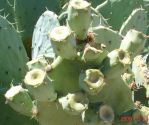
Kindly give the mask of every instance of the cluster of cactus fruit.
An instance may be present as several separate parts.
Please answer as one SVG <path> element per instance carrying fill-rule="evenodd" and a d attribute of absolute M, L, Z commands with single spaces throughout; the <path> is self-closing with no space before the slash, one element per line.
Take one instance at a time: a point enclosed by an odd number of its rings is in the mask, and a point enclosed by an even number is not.
<path fill-rule="evenodd" d="M 148 16 L 144 8 L 142 0 L 106 0 L 101 4 L 94 8 L 91 3 L 84 0 L 70 0 L 63 8 L 62 12 L 58 17 L 54 12 L 47 10 L 41 15 L 35 26 L 32 39 L 32 60 L 28 62 L 27 56 L 25 52 L 20 38 L 12 26 L 8 23 L 4 17 L 0 17 L 0 38 L 4 39 L 5 43 L 0 41 L 2 48 L 0 52 L 2 56 L 7 51 L 6 61 L 0 62 L 2 70 L 0 72 L 1 76 L 5 76 L 0 81 L 2 84 L 10 80 L 7 79 L 13 80 L 13 84 L 9 90 L 7 90 L 5 94 L 6 102 L 13 109 L 21 114 L 37 120 L 42 125 L 58 125 L 62 124 L 67 125 L 147 125 L 148 123 L 149 108 L 143 105 L 139 102 L 134 102 L 133 96 L 133 92 L 143 87 L 146 89 L 146 99 L 149 98 L 149 54 L 144 55 L 140 55 L 144 48 L 149 37 L 146 35 L 148 24 Z M 129 3 L 130 7 L 122 12 L 120 16 L 116 15 L 122 6 L 127 5 Z M 5 62 L 9 62 L 10 63 L 6 70 Z M 12 41 L 16 41 L 16 43 L 9 43 Z M 17 59 L 19 63 L 15 63 Z"/>

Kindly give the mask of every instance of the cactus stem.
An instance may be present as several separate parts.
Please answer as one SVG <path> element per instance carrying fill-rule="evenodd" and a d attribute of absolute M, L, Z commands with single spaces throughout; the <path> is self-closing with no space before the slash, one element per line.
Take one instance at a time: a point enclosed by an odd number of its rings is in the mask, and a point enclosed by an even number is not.
<path fill-rule="evenodd" d="M 67 24 L 70 28 L 73 32 L 74 31 L 76 38 L 80 40 L 85 40 L 87 37 L 87 33 L 91 23 L 91 4 L 84 0 L 72 0 L 69 2 L 68 11 L 67 9 L 68 13 Z"/>
<path fill-rule="evenodd" d="M 25 83 L 29 85 L 31 85 L 35 87 L 41 86 L 40 85 L 40 83 L 41 85 L 45 77 L 46 73 L 43 71 L 39 69 L 40 70 L 37 69 L 35 69 L 27 73 L 27 75 L 25 77 Z"/>
<path fill-rule="evenodd" d="M 30 71 L 29 71 L 26 75 L 24 80 L 25 84 L 28 89 L 30 93 L 31 94 L 35 97 L 34 98 L 40 101 L 48 101 L 52 102 L 53 101 L 57 98 L 57 94 L 55 92 L 53 84 L 51 79 L 48 77 L 47 76 L 46 72 L 42 71 L 44 70 L 38 69 L 34 69 Z"/>
<path fill-rule="evenodd" d="M 7 103 L 16 111 L 24 115 L 31 117 L 33 116 L 33 107 L 35 106 L 32 101 L 31 98 L 27 92 L 27 90 L 22 88 L 21 85 L 17 85 L 19 86 L 13 86 L 5 93 L 6 103 Z"/>
<path fill-rule="evenodd" d="M 63 97 L 59 99 L 59 103 L 62 105 L 63 109 L 69 113 L 74 114 L 72 115 L 76 115 L 80 114 L 86 110 L 87 110 L 89 101 L 83 94 L 79 93 L 75 94 L 70 94 L 70 93 L 65 97 Z"/>
<path fill-rule="evenodd" d="M 96 65 L 100 65 L 101 63 L 106 57 L 108 53 L 108 52 L 105 48 L 107 47 L 103 44 L 97 43 L 91 42 L 93 43 L 90 43 L 86 45 L 82 56 L 82 60 L 83 60 L 87 63 L 91 63 Z"/>
<path fill-rule="evenodd" d="M 50 34 L 49 33 L 49 37 L 50 37 L 53 48 L 56 54 L 60 55 L 63 58 L 69 59 L 73 59 L 77 56 L 76 45 L 76 40 L 75 40 L 73 32 L 67 27 L 65 26 L 60 26 L 55 28 L 54 28 Z"/>
<path fill-rule="evenodd" d="M 84 72 L 86 73 L 82 73 L 81 72 L 80 77 L 79 83 L 81 88 L 91 95 L 97 95 L 98 93 L 102 88 L 105 84 L 104 80 L 104 76 L 103 75 L 99 70 L 95 69 L 89 69 Z"/>

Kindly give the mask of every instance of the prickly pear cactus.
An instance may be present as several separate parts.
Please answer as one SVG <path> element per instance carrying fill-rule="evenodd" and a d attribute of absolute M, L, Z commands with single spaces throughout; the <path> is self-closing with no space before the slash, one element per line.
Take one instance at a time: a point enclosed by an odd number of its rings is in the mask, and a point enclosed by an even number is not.
<path fill-rule="evenodd" d="M 0 47 L 1 45 L 0 56 L 1 59 L 0 64 L 1 69 L 0 73 L 1 77 L 0 82 L 1 84 L 5 84 L 13 81 L 15 82 L 19 82 L 23 77 L 25 74 L 27 69 L 26 64 L 28 60 L 26 53 L 26 52 L 22 43 L 21 39 L 19 35 L 15 30 L 13 26 L 7 21 L 7 19 L 1 16 L 0 17 Z"/>
<path fill-rule="evenodd" d="M 134 29 L 135 29 L 144 33 L 146 33 L 147 27 L 146 29 L 147 25 L 147 15 L 144 9 L 140 8 L 135 10 L 134 10 L 128 18 L 123 24 L 120 30 L 120 34 L 125 35 L 127 35 L 125 34 L 129 31 L 127 30 Z"/>
<path fill-rule="evenodd" d="M 35 125 L 36 122 L 32 120 L 27 120 L 27 118 L 23 116 L 20 116 L 18 113 L 14 112 L 13 111 L 9 106 L 5 105 L 5 100 L 3 96 L 3 95 L 5 92 L 10 86 L 9 82 L 10 83 L 14 83 L 12 84 L 19 83 L 23 80 L 22 79 L 26 73 L 27 69 L 26 64 L 28 60 L 27 55 L 20 37 L 19 35 L 14 28 L 7 20 L 5 17 L 0 16 L 0 47 L 1 45 L 0 54 L 0 76 L 0 99 L 1 113 L 3 114 L 0 118 L 0 120 L 1 124 L 5 125 L 9 125 L 13 124 L 18 125 L 22 124 L 23 125 L 27 124 L 30 125 Z M 22 122 L 23 120 L 23 124 Z"/>
<path fill-rule="evenodd" d="M 95 42 L 97 42 L 102 43 L 106 45 L 107 47 L 107 49 L 109 52 L 113 50 L 114 49 L 120 48 L 119 47 L 121 43 L 121 41 L 123 38 L 118 32 L 114 31 L 111 29 L 107 27 L 102 26 L 98 26 L 98 27 L 93 28 L 93 32 L 95 35 L 94 34 Z"/>
<path fill-rule="evenodd" d="M 16 0 L 14 4 L 15 10 L 14 9 L 15 13 L 15 18 L 18 24 L 17 25 L 19 30 L 22 31 L 22 30 L 24 31 L 22 37 L 23 35 L 24 39 L 26 39 L 30 38 L 34 27 L 33 23 L 34 25 L 36 21 L 37 20 L 39 15 L 44 11 L 45 11 L 46 7 L 51 10 L 56 11 L 54 12 L 58 12 L 60 7 L 59 0 L 55 0 L 54 2 L 50 0 L 42 0 L 42 1 L 40 0 L 36 1 L 38 0 L 26 1 L 28 0 L 24 1 Z M 28 4 L 29 3 L 31 4 Z"/>
<path fill-rule="evenodd" d="M 132 62 L 137 55 L 141 53 L 144 47 L 148 36 L 143 33 L 143 32 L 136 29 L 128 29 L 126 34 L 121 35 L 107 24 L 108 25 L 102 25 L 100 21 L 98 24 L 93 16 L 93 14 L 100 16 L 99 10 L 110 4 L 110 8 L 115 16 L 110 17 L 111 21 L 116 15 L 118 9 L 115 7 L 121 7 L 128 3 L 132 6 L 126 11 L 122 12 L 122 15 L 116 23 L 122 22 L 125 14 L 131 14 L 131 11 L 139 4 L 133 1 L 121 1 L 123 0 L 116 1 L 108 0 L 95 8 L 92 7 L 91 3 L 84 0 L 70 0 L 65 8 L 65 12 L 58 16 L 58 20 L 64 15 L 66 15 L 66 24 L 60 25 L 54 13 L 47 11 L 41 16 L 36 25 L 33 37 L 33 59 L 27 63 L 28 71 L 24 77 L 21 85 L 12 86 L 5 94 L 6 101 L 13 109 L 21 114 L 37 120 L 42 125 L 62 125 L 60 124 L 69 125 L 142 125 L 147 125 L 147 121 L 142 119 L 148 115 L 149 109 L 133 101 L 129 82 L 133 82 L 136 76 L 128 77 L 123 75 L 127 72 L 134 75 L 131 71 Z M 51 57 L 51 53 L 54 57 L 52 61 L 46 57 Z M 147 75 L 142 77 L 148 77 Z M 103 20 L 105 19 L 103 15 Z M 114 26 L 114 28 L 118 26 Z"/>
<path fill-rule="evenodd" d="M 57 20 L 58 16 L 54 13 L 48 10 L 44 12 L 41 16 L 37 22 L 36 27 L 35 25 L 32 41 L 32 59 L 34 59 L 41 55 L 43 55 L 48 58 L 54 59 L 55 58 L 55 54 L 54 53 L 50 43 L 52 42 L 48 39 L 48 33 L 50 33 L 53 28 L 58 26 L 60 25 L 58 19 Z"/>
<path fill-rule="evenodd" d="M 21 36 L 22 39 L 26 49 L 29 57 L 31 56 L 31 47 L 32 35 L 34 27 L 35 24 L 41 13 L 42 13 L 47 9 L 48 9 L 57 13 L 57 15 L 60 11 L 60 8 L 61 4 L 62 4 L 60 0 L 53 0 L 55 1 L 49 0 L 31 0 L 27 1 L 17 0 L 1 0 L 0 11 L 2 11 L 0 14 L 4 15 L 8 15 L 8 18 L 11 23 L 13 23 L 16 29 L 16 30 L 20 32 Z"/>
<path fill-rule="evenodd" d="M 105 18 L 108 19 L 109 26 L 110 24 L 115 30 L 119 30 L 122 24 L 127 18 L 134 9 L 139 8 L 143 6 L 143 0 L 106 0 L 109 1 L 107 4 L 100 9 L 98 10 L 100 11 L 102 15 L 104 15 Z"/>

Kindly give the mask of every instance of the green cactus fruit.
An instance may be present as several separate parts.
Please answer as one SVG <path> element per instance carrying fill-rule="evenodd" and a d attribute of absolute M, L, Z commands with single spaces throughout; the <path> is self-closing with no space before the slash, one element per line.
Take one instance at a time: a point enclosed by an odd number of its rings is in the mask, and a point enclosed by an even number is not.
<path fill-rule="evenodd" d="M 104 76 L 101 72 L 100 70 L 96 69 L 90 69 L 86 70 L 87 71 L 81 73 L 80 76 L 79 80 L 80 88 L 84 90 L 86 92 L 91 95 L 97 95 L 104 85 L 105 85 Z"/>
<path fill-rule="evenodd" d="M 27 62 L 28 69 L 31 70 L 37 68 L 35 69 L 39 68 L 37 69 L 43 69 L 44 71 L 45 67 L 51 62 L 44 56 L 40 56 L 39 58 L 39 56 L 35 59 L 30 60 L 32 61 Z"/>
<path fill-rule="evenodd" d="M 99 8 L 100 13 L 107 19 L 108 19 L 108 23 L 111 27 L 112 26 L 113 29 L 118 30 L 119 30 L 122 24 L 134 9 L 139 8 L 142 6 L 143 6 L 143 0 L 109 0 L 109 1 L 106 5 L 101 8 Z M 121 11 L 122 10 L 124 11 Z"/>
<path fill-rule="evenodd" d="M 44 70 L 38 69 L 34 69 L 30 71 L 26 74 L 26 75 L 24 80 L 25 84 L 28 89 L 30 94 L 33 95 L 36 100 L 41 101 L 47 101 L 51 102 L 55 100 L 57 98 L 57 94 L 55 93 L 54 86 L 51 79 L 47 76 L 46 72 L 42 71 Z"/>
<path fill-rule="evenodd" d="M 113 50 L 114 49 L 118 49 L 121 43 L 122 37 L 118 32 L 114 31 L 111 29 L 107 27 L 101 26 L 97 26 L 99 27 L 95 27 L 93 30 L 94 38 L 95 40 L 94 41 L 98 43 L 102 43 L 106 45 L 107 49 L 109 52 Z"/>
<path fill-rule="evenodd" d="M 102 62 L 106 57 L 108 53 L 107 49 L 106 51 L 106 46 L 103 44 L 91 42 L 92 43 L 87 44 L 84 49 L 82 57 L 81 57 L 84 62 L 86 63 L 90 63 L 94 65 L 100 65 Z"/>
<path fill-rule="evenodd" d="M 58 56 L 59 54 L 62 58 L 69 59 L 74 59 L 77 55 L 76 45 L 76 41 L 73 33 L 68 27 L 64 26 L 60 26 L 55 28 L 54 28 L 49 35 L 50 41 L 51 39 L 52 46 L 54 50 L 54 51 Z"/>
<path fill-rule="evenodd" d="M 74 61 L 62 59 L 61 57 L 58 57 L 54 60 L 55 61 L 47 66 L 50 66 L 50 69 L 47 69 L 48 76 L 53 80 L 55 91 L 57 92 L 58 96 L 58 98 L 60 98 L 66 95 L 71 92 L 72 93 L 79 92 L 78 79 L 80 70 L 81 70 L 80 66 L 77 61 L 73 60 Z M 37 115 L 38 122 L 42 125 L 43 125 L 56 124 L 58 125 L 63 124 L 68 125 L 72 124 L 83 125 L 82 121 L 81 123 L 80 115 L 71 115 L 63 110 L 62 106 L 58 101 L 58 100 L 53 101 L 55 102 L 43 101 L 37 101 L 38 114 Z M 57 80 L 57 76 L 59 77 Z M 59 120 L 56 119 L 58 118 Z M 68 120 L 63 120 L 66 119 Z M 65 80 L 64 78 L 65 76 Z M 69 78 L 66 78 L 67 77 Z"/>
<path fill-rule="evenodd" d="M 132 100 L 131 96 L 131 92 L 128 86 L 129 85 L 126 85 L 120 77 L 116 77 L 118 78 L 114 78 L 110 80 L 107 80 L 105 77 L 105 84 L 99 92 L 98 95 L 88 95 L 88 97 L 90 101 L 90 103 L 95 103 L 102 102 L 106 103 L 106 104 L 111 106 L 114 112 L 115 116 L 120 115 L 124 112 L 127 111 L 128 111 L 134 108 L 134 102 Z"/>
<path fill-rule="evenodd" d="M 147 29 L 147 14 L 144 9 L 140 8 L 139 9 L 135 9 L 130 15 L 128 18 L 123 24 L 119 32 L 121 33 L 119 34 L 125 35 L 126 35 L 126 34 L 130 29 L 134 29 L 141 32 L 146 33 Z"/>
<path fill-rule="evenodd" d="M 62 107 L 64 110 L 65 111 L 74 115 L 79 115 L 83 112 L 88 109 L 88 105 L 89 101 L 84 95 L 79 93 L 75 94 L 68 93 L 65 97 L 62 97 L 58 99 L 60 104 L 62 105 Z"/>
<path fill-rule="evenodd" d="M 141 52 L 144 47 L 145 43 L 145 42 L 147 38 L 142 32 L 137 31 L 133 29 L 129 30 L 124 38 L 121 43 L 120 48 L 124 50 L 125 51 L 129 52 L 130 55 L 132 59 Z"/>
<path fill-rule="evenodd" d="M 74 30 L 75 36 L 76 34 L 77 39 L 82 40 L 86 39 L 87 37 L 87 33 L 91 23 L 91 4 L 84 0 L 71 0 L 69 3 L 67 13 L 68 11 L 67 24 L 70 28 L 73 32 Z"/>
<path fill-rule="evenodd" d="M 38 57 L 39 56 L 43 55 L 48 58 L 53 59 L 55 58 L 55 53 L 53 52 L 53 48 L 52 48 L 50 39 L 48 39 L 48 35 L 52 30 L 54 28 L 60 25 L 56 14 L 48 10 L 46 10 L 40 17 L 38 20 L 34 29 L 32 41 L 32 59 L 34 59 Z"/>
<path fill-rule="evenodd" d="M 102 66 L 101 70 L 105 76 L 106 79 L 114 79 L 112 78 L 120 77 L 125 71 L 131 63 L 129 53 L 126 52 L 121 49 L 117 49 L 112 51 L 108 54 L 108 56 L 103 63 L 105 65 L 103 66 Z M 113 72 L 117 72 L 115 73 L 113 75 Z"/>
<path fill-rule="evenodd" d="M 20 37 L 19 36 L 19 35 L 14 28 L 7 20 L 7 19 L 1 16 L 0 17 L 0 47 L 1 45 L 0 56 L 1 59 L 0 64 L 1 68 L 0 73 L 1 77 L 0 82 L 2 85 L 2 86 L 9 87 L 9 84 L 6 84 L 12 82 L 12 81 L 16 82 L 20 82 L 23 78 L 25 74 L 27 69 L 26 64 L 26 63 L 28 60 L 27 55 L 24 48 Z"/>
<path fill-rule="evenodd" d="M 41 61 L 41 66 L 43 70 L 47 72 L 48 77 L 50 77 L 53 83 L 55 90 L 58 94 L 59 97 L 59 95 L 63 96 L 61 95 L 66 95 L 68 93 L 76 93 L 74 92 L 79 91 L 78 79 L 82 68 L 82 64 L 80 64 L 80 61 L 74 60 L 69 60 L 63 59 L 59 56 L 52 62 L 54 63 L 50 63 L 44 67 L 43 66 L 42 62 Z M 29 67 L 32 67 L 32 69 L 36 69 L 38 65 L 38 61 L 36 61 Z M 57 76 L 59 76 L 58 80 L 57 77 Z M 64 78 L 65 76 L 65 80 Z M 39 66 L 40 68 L 40 65 Z"/>
<path fill-rule="evenodd" d="M 28 93 L 27 90 L 22 88 L 21 85 L 17 85 L 19 86 L 13 86 L 5 93 L 6 103 L 7 103 L 16 111 L 24 115 L 31 117 L 34 115 L 36 114 L 33 114 L 33 111 L 35 107 L 33 103 L 31 98 Z"/>

